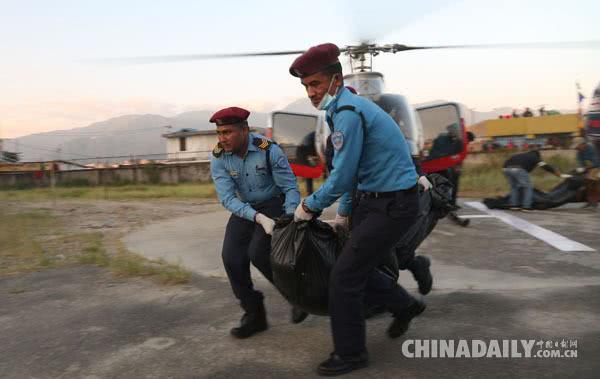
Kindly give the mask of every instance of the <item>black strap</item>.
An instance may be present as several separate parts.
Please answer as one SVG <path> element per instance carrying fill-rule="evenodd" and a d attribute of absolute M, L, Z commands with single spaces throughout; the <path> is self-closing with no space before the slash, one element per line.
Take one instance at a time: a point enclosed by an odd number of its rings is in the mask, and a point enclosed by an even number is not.
<path fill-rule="evenodd" d="M 335 115 L 336 114 L 342 111 L 351 111 L 356 113 L 360 116 L 361 122 L 361 126 L 363 133 L 363 147 L 366 140 L 367 134 L 366 121 L 362 112 L 357 112 L 355 107 L 351 105 L 344 105 L 334 110 Z M 331 140 L 331 133 L 328 137 L 326 142 L 325 157 L 327 167 L 330 172 L 333 170 L 333 146 Z M 332 134 L 334 130 L 334 125 L 332 117 L 327 114 L 327 122 L 331 132 Z"/>
<path fill-rule="evenodd" d="M 342 111 L 352 111 L 358 114 L 361 119 L 361 125 L 363 132 L 363 141 L 366 140 L 367 133 L 366 122 L 365 118 L 362 112 L 357 112 L 355 107 L 351 105 L 344 105 L 334 110 L 335 115 L 336 114 Z M 334 128 L 333 118 L 328 115 L 327 118 L 327 122 L 329 126 L 331 131 L 333 132 Z"/>
<path fill-rule="evenodd" d="M 271 146 L 276 143 L 273 141 L 269 140 L 265 138 L 260 138 L 256 137 L 258 138 L 254 138 L 252 142 L 256 146 L 260 149 L 265 151 L 266 153 L 266 163 L 269 176 L 270 175 L 272 174 L 272 166 L 270 156 Z"/>
<path fill-rule="evenodd" d="M 269 176 L 271 176 L 272 172 L 272 168 L 270 156 L 271 146 L 272 146 L 270 143 L 269 145 L 266 149 L 266 163 Z"/>

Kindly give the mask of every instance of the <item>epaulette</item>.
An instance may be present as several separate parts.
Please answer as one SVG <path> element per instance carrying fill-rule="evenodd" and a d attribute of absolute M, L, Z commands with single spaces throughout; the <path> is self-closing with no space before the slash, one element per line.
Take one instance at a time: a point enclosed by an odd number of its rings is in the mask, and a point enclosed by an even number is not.
<path fill-rule="evenodd" d="M 253 144 L 259 148 L 263 150 L 268 150 L 269 148 L 273 143 L 273 142 L 265 138 L 254 138 L 253 140 Z"/>
<path fill-rule="evenodd" d="M 219 158 L 222 154 L 224 150 L 219 143 L 217 143 L 214 148 L 212 152 L 213 156 L 217 158 Z"/>

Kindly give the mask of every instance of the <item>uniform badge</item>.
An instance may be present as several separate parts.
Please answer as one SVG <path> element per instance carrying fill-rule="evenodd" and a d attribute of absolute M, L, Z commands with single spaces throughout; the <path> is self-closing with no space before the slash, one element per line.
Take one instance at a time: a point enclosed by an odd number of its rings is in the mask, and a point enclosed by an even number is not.
<path fill-rule="evenodd" d="M 339 150 L 341 149 L 343 145 L 344 139 L 343 133 L 341 131 L 337 131 L 332 134 L 331 139 L 332 144 L 335 150 Z"/>
<path fill-rule="evenodd" d="M 212 153 L 215 158 L 219 158 L 222 154 L 224 151 L 220 144 L 216 144 L 214 148 L 212 152 Z"/>
<path fill-rule="evenodd" d="M 263 150 L 267 150 L 270 146 L 272 143 L 272 142 L 264 138 L 254 138 L 253 140 L 253 144 L 259 148 Z"/>
<path fill-rule="evenodd" d="M 234 170 L 231 170 L 229 173 L 231 177 L 236 178 L 238 177 L 238 172 Z"/>

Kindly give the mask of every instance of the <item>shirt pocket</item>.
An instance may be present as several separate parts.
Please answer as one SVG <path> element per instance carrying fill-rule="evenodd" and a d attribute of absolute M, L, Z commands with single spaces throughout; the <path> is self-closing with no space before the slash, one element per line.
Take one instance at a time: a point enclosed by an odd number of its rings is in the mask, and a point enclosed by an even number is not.
<path fill-rule="evenodd" d="M 236 190 L 239 191 L 245 191 L 245 187 L 246 187 L 243 179 L 242 178 L 242 173 L 238 170 L 229 170 L 229 174 L 233 181 L 235 185 Z"/>
<path fill-rule="evenodd" d="M 265 188 L 269 186 L 272 182 L 267 166 L 262 164 L 257 164 L 254 169 L 255 173 L 254 177 L 258 188 Z"/>

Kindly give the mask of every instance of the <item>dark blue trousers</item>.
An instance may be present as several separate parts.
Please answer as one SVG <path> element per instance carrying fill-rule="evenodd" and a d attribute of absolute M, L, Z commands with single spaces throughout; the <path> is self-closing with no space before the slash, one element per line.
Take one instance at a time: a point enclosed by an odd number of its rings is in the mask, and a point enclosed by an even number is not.
<path fill-rule="evenodd" d="M 270 262 L 271 242 L 271 237 L 265 233 L 261 225 L 232 214 L 228 222 L 226 229 L 222 251 L 222 258 L 227 275 L 235 297 L 240 301 L 242 308 L 247 311 L 252 311 L 263 298 L 262 293 L 254 289 L 250 271 L 250 262 L 271 282 L 273 278 Z M 268 201 L 252 206 L 259 212 L 271 218 L 280 217 L 283 213 L 283 199 L 278 197 Z"/>
<path fill-rule="evenodd" d="M 417 186 L 409 190 L 400 191 L 392 198 L 363 199 L 359 201 L 352 214 L 352 232 L 335 264 L 330 277 L 329 309 L 335 352 L 341 356 L 353 356 L 366 351 L 366 335 L 363 309 L 365 301 L 370 304 L 383 304 L 393 314 L 402 314 L 413 301 L 413 297 L 396 282 L 391 283 L 384 280 L 376 280 L 377 276 L 372 275 L 376 267 L 382 264 L 392 251 L 392 247 L 397 244 L 416 219 L 419 209 Z"/>

